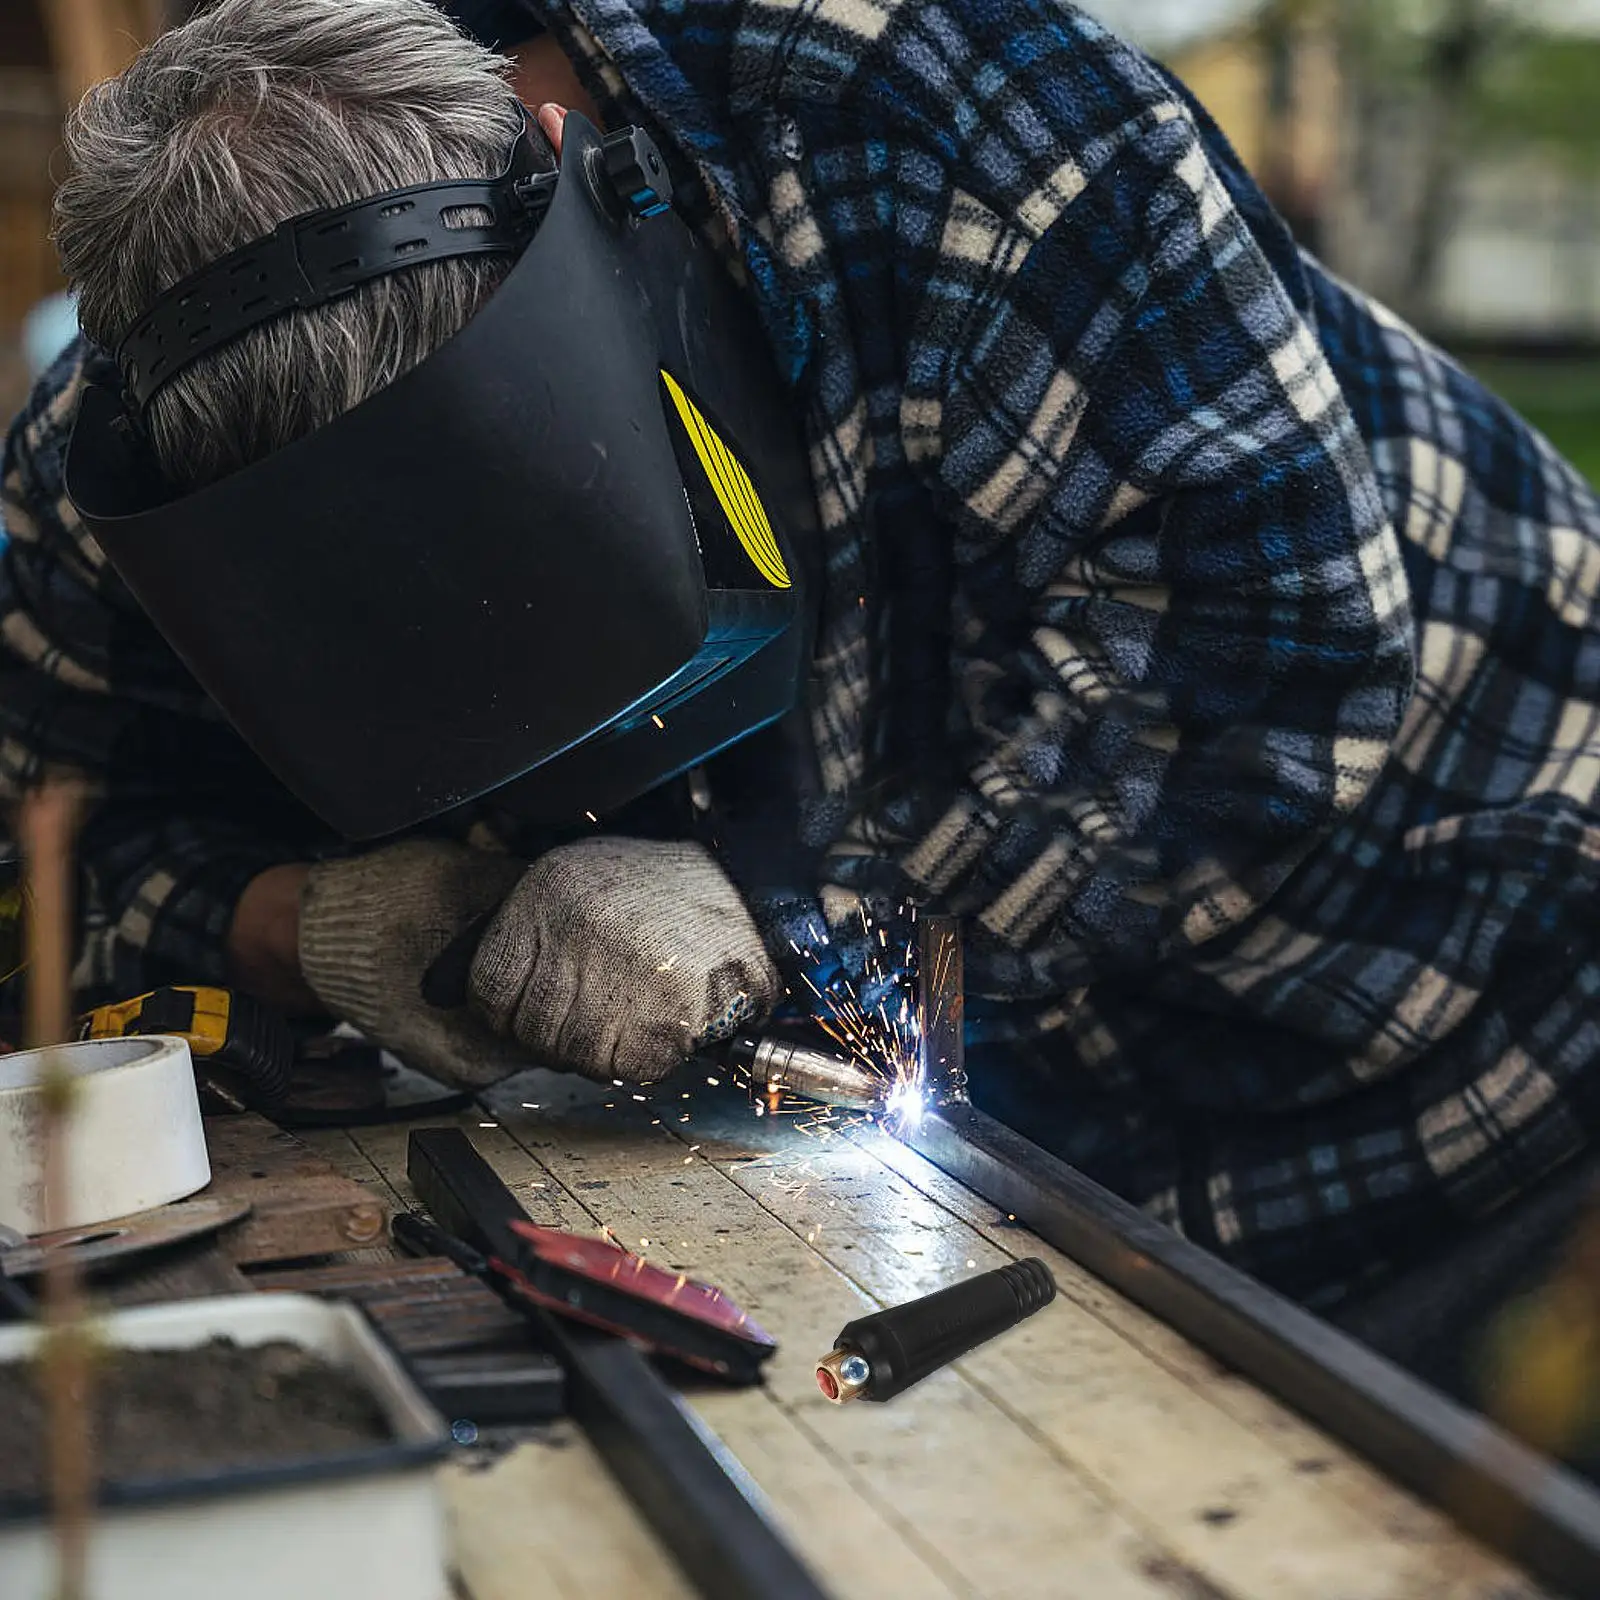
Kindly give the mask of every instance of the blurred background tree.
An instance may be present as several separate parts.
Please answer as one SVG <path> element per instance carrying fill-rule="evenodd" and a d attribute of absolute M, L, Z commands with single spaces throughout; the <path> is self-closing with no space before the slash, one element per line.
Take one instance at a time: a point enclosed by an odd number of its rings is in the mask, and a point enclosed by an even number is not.
<path fill-rule="evenodd" d="M 1087 8 L 1170 63 L 1212 111 L 1303 242 L 1341 275 L 1381 300 L 1474 366 L 1596 480 L 1600 480 L 1600 0 L 1089 0 Z"/>
<path fill-rule="evenodd" d="M 64 110 L 95 82 L 122 69 L 140 46 L 183 11 L 188 0 L 0 0 L 0 413 L 2 430 L 23 400 L 32 371 L 72 323 L 50 299 L 61 287 L 58 265 L 48 235 L 51 196 L 60 142 L 59 129 Z"/>

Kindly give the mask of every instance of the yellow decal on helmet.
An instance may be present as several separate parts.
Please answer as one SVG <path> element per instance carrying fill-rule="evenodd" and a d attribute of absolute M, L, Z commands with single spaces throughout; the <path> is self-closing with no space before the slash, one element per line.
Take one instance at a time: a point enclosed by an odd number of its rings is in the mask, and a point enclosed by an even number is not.
<path fill-rule="evenodd" d="M 663 369 L 661 374 L 690 440 L 722 508 L 746 553 L 765 579 L 777 589 L 788 589 L 792 584 L 767 515 L 748 474 L 675 379 Z"/>

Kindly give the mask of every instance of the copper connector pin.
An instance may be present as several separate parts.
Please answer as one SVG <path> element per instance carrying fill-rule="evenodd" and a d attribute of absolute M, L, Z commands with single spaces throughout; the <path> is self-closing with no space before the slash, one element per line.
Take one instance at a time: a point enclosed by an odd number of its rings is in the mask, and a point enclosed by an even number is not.
<path fill-rule="evenodd" d="M 859 1352 L 846 1348 L 837 1348 L 819 1361 L 816 1370 L 818 1386 L 826 1397 L 836 1404 L 843 1404 L 861 1396 L 871 1382 L 872 1372 L 869 1362 Z"/>

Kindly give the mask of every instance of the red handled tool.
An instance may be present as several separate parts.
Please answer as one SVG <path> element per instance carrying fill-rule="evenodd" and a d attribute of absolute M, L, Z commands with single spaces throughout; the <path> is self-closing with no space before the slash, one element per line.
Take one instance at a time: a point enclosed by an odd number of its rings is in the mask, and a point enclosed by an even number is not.
<path fill-rule="evenodd" d="M 777 1342 L 716 1288 L 654 1265 L 605 1240 L 545 1228 L 520 1219 L 510 1219 L 511 1259 L 487 1256 L 420 1215 L 404 1212 L 392 1220 L 394 1240 L 413 1254 L 442 1254 L 492 1286 L 511 1306 L 532 1306 L 592 1326 L 741 1385 L 758 1381 L 762 1364 L 776 1351 Z"/>

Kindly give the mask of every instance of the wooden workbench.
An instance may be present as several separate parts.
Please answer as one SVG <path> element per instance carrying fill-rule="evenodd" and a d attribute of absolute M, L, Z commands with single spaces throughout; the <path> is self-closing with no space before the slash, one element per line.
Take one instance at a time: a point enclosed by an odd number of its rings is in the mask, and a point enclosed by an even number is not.
<path fill-rule="evenodd" d="M 782 1342 L 762 1389 L 697 1394 L 692 1402 L 763 1488 L 798 1549 L 840 1600 L 1024 1600 L 1525 1600 L 1542 1592 L 1344 1451 L 894 1141 L 866 1130 L 818 1140 L 719 1091 L 673 1080 L 644 1098 L 535 1072 L 490 1092 L 480 1112 L 456 1118 L 538 1221 L 573 1230 L 608 1227 L 627 1248 L 722 1286 Z M 580 1435 L 566 1423 L 482 1467 L 447 1471 L 461 1581 L 471 1600 L 522 1600 L 537 1573 L 542 1594 L 657 1600 L 691 1593 Z M 1044 1313 L 887 1405 L 830 1406 L 816 1390 L 812 1368 L 841 1326 L 868 1307 L 905 1302 L 978 1270 L 1032 1253 L 1052 1265 L 1062 1294 Z M 405 1126 L 306 1136 L 340 1170 L 409 1205 Z"/>

